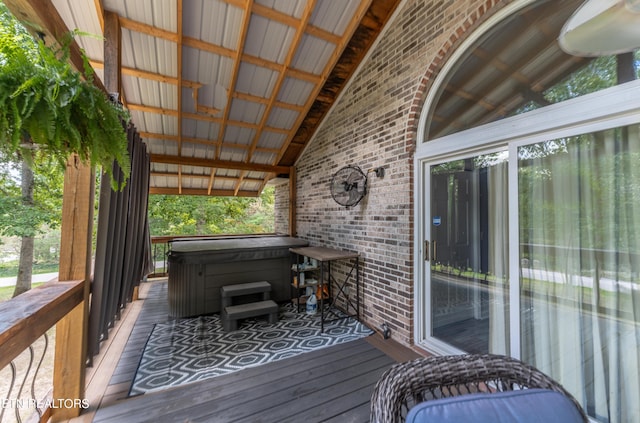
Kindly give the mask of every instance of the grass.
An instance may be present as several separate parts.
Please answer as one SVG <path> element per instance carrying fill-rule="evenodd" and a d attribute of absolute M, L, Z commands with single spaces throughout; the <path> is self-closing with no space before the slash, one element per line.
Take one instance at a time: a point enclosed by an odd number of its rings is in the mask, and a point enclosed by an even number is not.
<path fill-rule="evenodd" d="M 6 287 L 0 287 L 0 302 L 2 302 L 11 299 L 14 291 L 15 286 L 8 286 Z M 38 286 L 43 284 L 45 282 L 41 282 L 37 283 L 33 283 L 32 285 L 32 289 Z"/>
<path fill-rule="evenodd" d="M 32 270 L 32 274 L 48 273 L 57 272 L 60 265 L 56 262 L 54 263 L 34 263 Z M 4 263 L 0 265 L 0 277 L 9 277 L 17 275 L 18 271 L 18 265 L 17 261 L 11 262 Z"/>

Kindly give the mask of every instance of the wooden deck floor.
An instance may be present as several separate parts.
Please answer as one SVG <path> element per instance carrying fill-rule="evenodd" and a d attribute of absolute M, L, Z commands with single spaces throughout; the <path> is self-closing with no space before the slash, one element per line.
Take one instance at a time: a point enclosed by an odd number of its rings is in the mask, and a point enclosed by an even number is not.
<path fill-rule="evenodd" d="M 127 397 L 146 340 L 154 324 L 168 319 L 166 296 L 166 281 L 143 283 L 140 295 L 142 300 L 130 305 L 117 326 L 87 375 L 87 398 L 92 406 L 73 422 L 233 422 L 367 422 L 369 415 L 369 399 L 374 385 L 383 371 L 396 361 L 403 361 L 418 357 L 417 353 L 390 340 L 384 340 L 378 335 L 328 348 L 207 380 L 134 397 Z"/>

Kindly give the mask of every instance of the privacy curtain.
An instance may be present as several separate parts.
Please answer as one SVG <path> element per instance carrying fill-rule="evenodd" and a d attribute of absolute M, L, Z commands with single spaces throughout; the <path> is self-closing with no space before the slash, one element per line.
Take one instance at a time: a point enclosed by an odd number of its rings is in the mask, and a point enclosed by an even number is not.
<path fill-rule="evenodd" d="M 94 272 L 92 285 L 91 308 L 89 321 L 88 354 L 89 360 L 99 352 L 100 342 L 108 338 L 109 330 L 120 316 L 121 311 L 132 298 L 134 289 L 146 275 L 150 273 L 151 253 L 147 211 L 150 169 L 150 160 L 146 148 L 135 128 L 131 125 L 126 128 L 129 142 L 129 152 L 131 159 L 131 175 L 122 191 L 112 191 L 108 176 L 103 174 L 100 189 Z M 118 166 L 114 164 L 114 173 L 122 182 L 122 174 Z"/>
<path fill-rule="evenodd" d="M 521 312 L 522 358 L 558 380 L 578 399 L 589 414 L 604 422 L 619 423 L 637 421 L 640 417 L 640 142 L 638 125 L 549 141 L 521 148 L 519 162 L 519 209 L 521 253 L 529 261 L 529 269 L 524 269 L 521 284 Z"/>

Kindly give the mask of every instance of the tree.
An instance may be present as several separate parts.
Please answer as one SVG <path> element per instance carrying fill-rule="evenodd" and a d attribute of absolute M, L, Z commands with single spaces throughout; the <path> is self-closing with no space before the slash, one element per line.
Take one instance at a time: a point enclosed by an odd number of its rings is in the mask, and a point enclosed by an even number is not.
<path fill-rule="evenodd" d="M 110 101 L 105 93 L 89 82 L 93 80 L 93 72 L 85 56 L 84 74 L 75 71 L 69 63 L 69 47 L 73 34 L 58 48 L 46 47 L 42 41 L 36 41 L 13 16 L 4 4 L 0 2 L 0 155 L 4 162 L 21 163 L 21 204 L 15 203 L 15 197 L 0 204 L 5 210 L 22 210 L 29 211 L 15 217 L 19 223 L 0 227 L 3 233 L 18 232 L 23 241 L 16 294 L 30 288 L 33 257 L 33 237 L 41 221 L 37 217 L 33 190 L 34 180 L 33 167 L 38 161 L 54 160 L 63 168 L 70 154 L 77 154 L 82 161 L 101 166 L 110 175 L 113 161 L 117 161 L 127 180 L 130 170 L 126 134 L 122 125 L 128 117 L 125 111 Z M 116 180 L 111 174 L 112 188 L 118 188 Z"/>
<path fill-rule="evenodd" d="M 274 231 L 274 190 L 271 186 L 263 191 L 260 197 L 254 198 L 187 196 L 157 195 L 151 195 L 149 199 L 149 208 L 150 230 L 152 235 L 198 235 L 270 233 Z"/>

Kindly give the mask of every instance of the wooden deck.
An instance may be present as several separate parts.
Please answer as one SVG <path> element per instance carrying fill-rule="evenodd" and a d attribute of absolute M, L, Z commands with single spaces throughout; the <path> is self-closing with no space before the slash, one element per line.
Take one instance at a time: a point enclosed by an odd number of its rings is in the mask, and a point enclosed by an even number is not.
<path fill-rule="evenodd" d="M 91 407 L 73 422 L 225 422 L 367 422 L 369 418 L 369 399 L 374 385 L 383 371 L 396 361 L 403 361 L 418 357 L 418 353 L 375 335 L 359 340 L 315 351 L 298 356 L 202 381 L 128 398 L 128 392 L 147 338 L 154 324 L 168 319 L 166 296 L 166 281 L 143 283 L 140 294 L 141 300 L 131 304 L 94 361 L 94 366 L 87 373 L 87 397 Z M 152 289 L 148 288 L 153 284 L 162 284 Z"/>

